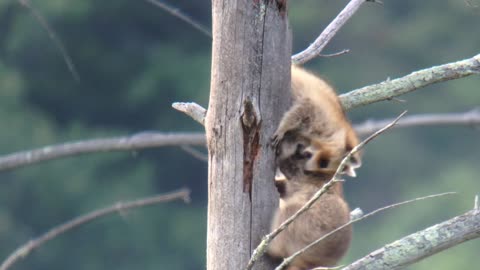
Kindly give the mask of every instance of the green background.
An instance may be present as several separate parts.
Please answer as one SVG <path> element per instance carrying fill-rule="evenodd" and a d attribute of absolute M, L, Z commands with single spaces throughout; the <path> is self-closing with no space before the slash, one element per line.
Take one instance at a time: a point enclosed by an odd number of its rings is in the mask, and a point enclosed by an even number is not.
<path fill-rule="evenodd" d="M 201 131 L 202 127 L 186 116 L 171 109 L 171 103 L 177 101 L 194 101 L 206 107 L 208 103 L 211 47 L 211 39 L 178 19 L 144 1 L 123 0 L 111 1 L 34 1 L 33 7 L 46 18 L 63 43 L 79 73 L 80 81 L 76 81 L 66 66 L 59 50 L 29 10 L 14 0 L 3 0 L 0 6 L 0 155 L 68 141 L 132 134 L 143 131 Z M 101 153 L 67 158 L 0 173 L 0 259 L 4 258 L 18 246 L 71 218 L 114 203 L 188 187 L 192 190 L 192 204 L 169 203 L 110 216 L 74 230 L 46 244 L 11 269 L 203 269 L 205 264 L 207 165 L 174 146 L 134 152 Z M 353 245 L 343 263 L 348 263 L 396 239 L 472 209 L 474 196 L 479 190 L 479 172 L 480 148 L 478 128 L 440 126 L 397 129 L 384 134 L 369 145 L 363 154 L 363 165 L 357 178 L 348 180 L 345 187 L 349 205 L 368 211 L 393 203 L 425 195 L 457 190 L 457 195 L 420 202 L 392 210 L 356 224 Z M 307 66 L 326 77 L 342 92 L 407 74 L 418 69 L 471 57 L 480 52 L 480 1 L 426 0 L 385 1 L 383 5 L 366 3 L 323 52 L 331 53 L 350 48 L 350 53 L 339 57 L 314 59 Z M 352 110 L 349 114 L 353 122 L 394 117 L 407 108 L 410 114 L 467 111 L 480 105 L 480 77 L 472 76 L 467 78 L 434 85 L 401 97 L 405 102 L 383 102 Z M 289 2 L 289 13 L 294 39 L 294 53 L 306 47 L 336 15 L 348 1 L 305 0 Z M 422 261 L 408 269 L 471 269 L 480 264 L 480 240 L 474 240 Z M 207 1 L 170 1 L 184 13 L 207 26 L 211 26 L 211 3 Z"/>

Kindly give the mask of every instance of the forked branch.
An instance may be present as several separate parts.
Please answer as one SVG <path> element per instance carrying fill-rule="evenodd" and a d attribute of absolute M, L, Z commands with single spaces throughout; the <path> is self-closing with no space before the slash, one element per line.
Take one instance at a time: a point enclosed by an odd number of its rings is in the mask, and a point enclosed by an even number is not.
<path fill-rule="evenodd" d="M 172 201 L 177 199 L 181 199 L 185 202 L 190 202 L 190 191 L 187 189 L 182 189 L 174 192 L 128 202 L 119 202 L 109 207 L 97 210 L 69 221 L 51 229 L 51 230 L 37 238 L 33 239 L 16 249 L 0 266 L 0 270 L 6 270 L 19 260 L 26 257 L 34 250 L 38 248 L 47 242 L 75 228 L 110 214 L 117 213 L 121 213 L 130 209 L 149 206 L 161 203 Z"/>

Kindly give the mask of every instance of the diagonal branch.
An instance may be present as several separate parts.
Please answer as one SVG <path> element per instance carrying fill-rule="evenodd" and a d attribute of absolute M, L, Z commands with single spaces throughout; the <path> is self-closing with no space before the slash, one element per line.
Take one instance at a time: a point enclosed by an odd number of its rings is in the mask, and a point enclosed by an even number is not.
<path fill-rule="evenodd" d="M 318 56 L 319 56 L 324 47 L 325 47 L 341 28 L 353 15 L 359 9 L 361 5 L 370 0 L 351 0 L 347 5 L 337 16 L 324 30 L 320 35 L 308 48 L 301 52 L 292 56 L 292 63 L 300 65 L 305 63 Z"/>
<path fill-rule="evenodd" d="M 82 216 L 73 219 L 52 229 L 39 237 L 31 240 L 18 248 L 0 265 L 0 270 L 6 270 L 21 259 L 29 255 L 31 252 L 47 242 L 79 226 L 84 225 L 94 220 L 115 213 L 120 213 L 130 209 L 149 206 L 161 203 L 172 201 L 177 199 L 181 199 L 185 202 L 190 202 L 190 191 L 187 189 L 180 189 L 178 191 L 166 194 L 158 195 L 146 198 L 128 202 L 119 202 L 109 207 L 97 210 Z"/>
<path fill-rule="evenodd" d="M 203 133 L 174 133 L 148 132 L 143 132 L 131 136 L 101 139 L 95 139 L 48 146 L 33 150 L 19 152 L 0 157 L 0 171 L 24 166 L 40 162 L 64 157 L 96 152 L 119 151 L 129 151 L 147 148 L 177 145 L 205 145 L 205 137 Z"/>
<path fill-rule="evenodd" d="M 377 269 L 398 269 L 410 265 L 427 257 L 454 246 L 469 240 L 480 237 L 480 212 L 477 208 L 464 214 L 405 237 L 381 248 L 354 262 L 343 269 L 344 270 Z"/>
<path fill-rule="evenodd" d="M 376 102 L 391 99 L 429 85 L 449 80 L 457 79 L 476 74 L 480 74 L 480 54 L 468 59 L 433 67 L 417 71 L 403 77 L 392 80 L 388 80 L 380 83 L 368 86 L 340 95 L 341 102 L 345 110 L 349 110 L 356 107 L 362 106 Z"/>
<path fill-rule="evenodd" d="M 347 223 L 324 235 L 320 238 L 311 243 L 300 250 L 296 252 L 289 257 L 284 259 L 283 262 L 274 270 L 282 270 L 288 265 L 298 256 L 302 254 L 325 239 L 344 228 L 345 228 L 357 222 L 367 218 L 376 214 L 383 211 L 400 206 L 422 200 L 434 198 L 447 195 L 455 194 L 455 192 L 447 192 L 445 193 L 437 194 L 421 197 L 406 201 L 389 205 L 375 210 L 369 213 L 358 218 L 353 219 Z"/>
<path fill-rule="evenodd" d="M 250 270 L 253 266 L 256 261 L 266 252 L 268 246 L 275 237 L 281 232 L 286 229 L 288 225 L 292 223 L 296 218 L 305 212 L 326 192 L 337 182 L 341 182 L 344 180 L 338 179 L 344 169 L 345 166 L 352 156 L 363 148 L 367 144 L 372 140 L 393 126 L 406 112 L 402 112 L 395 120 L 373 134 L 364 140 L 356 146 L 345 156 L 341 162 L 332 178 L 319 189 L 306 204 L 302 206 L 299 210 L 281 224 L 278 228 L 274 230 L 263 238 L 261 242 L 253 252 L 249 262 L 245 270 Z"/>

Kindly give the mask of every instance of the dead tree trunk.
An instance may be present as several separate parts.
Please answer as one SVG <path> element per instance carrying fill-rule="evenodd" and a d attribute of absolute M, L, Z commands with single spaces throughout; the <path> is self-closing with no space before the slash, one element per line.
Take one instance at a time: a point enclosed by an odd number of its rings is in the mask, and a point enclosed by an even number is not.
<path fill-rule="evenodd" d="M 274 131 L 282 114 L 286 109 L 289 103 L 287 92 L 290 84 L 290 70 L 291 40 L 287 21 L 285 0 L 233 0 L 227 1 L 213 0 L 213 45 L 210 101 L 205 123 L 209 153 L 207 263 L 207 270 L 245 269 L 252 251 L 268 231 L 270 219 L 278 198 L 273 184 L 274 172 L 273 152 L 269 143 L 270 138 Z M 272 269 L 265 260 L 256 264 L 256 269 Z"/>

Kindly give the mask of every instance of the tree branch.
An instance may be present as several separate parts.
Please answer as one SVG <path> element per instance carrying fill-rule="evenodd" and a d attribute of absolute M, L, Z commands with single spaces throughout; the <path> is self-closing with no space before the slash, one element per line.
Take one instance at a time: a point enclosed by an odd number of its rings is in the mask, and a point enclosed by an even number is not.
<path fill-rule="evenodd" d="M 190 145 L 205 145 L 205 136 L 202 132 L 180 133 L 142 132 L 135 135 L 115 138 L 94 139 L 47 146 L 37 149 L 19 152 L 6 155 L 0 158 L 0 171 L 12 169 L 59 158 L 97 152 L 122 151 L 132 151 L 141 149 L 167 146 Z M 474 109 L 468 112 L 460 113 L 430 114 L 423 114 L 408 116 L 404 117 L 397 122 L 394 128 L 401 127 L 427 126 L 440 125 L 480 125 L 480 109 Z M 394 120 L 392 119 L 386 119 L 377 121 L 369 120 L 353 126 L 359 135 L 364 136 L 372 133 Z M 201 155 L 193 155 L 200 160 L 205 160 L 205 156 Z M 186 150 L 192 155 L 192 151 Z"/>
<path fill-rule="evenodd" d="M 480 125 L 480 109 L 477 108 L 470 111 L 462 113 L 424 114 L 415 115 L 403 117 L 403 118 L 399 120 L 395 126 L 395 128 L 407 127 L 424 126 L 447 125 L 459 125 L 476 126 Z M 374 132 L 387 124 L 394 119 L 385 119 L 376 121 L 374 120 L 368 120 L 363 123 L 354 125 L 354 128 L 359 136 L 370 134 Z"/>
<path fill-rule="evenodd" d="M 468 59 L 416 71 L 408 75 L 392 80 L 389 79 L 383 82 L 354 90 L 339 96 L 342 105 L 345 110 L 349 110 L 353 108 L 358 107 L 385 100 L 391 100 L 396 97 L 419 89 L 426 86 L 437 83 L 450 80 L 457 79 L 476 74 L 480 74 L 480 54 Z M 176 109 L 185 113 L 204 126 L 204 118 L 207 110 L 195 103 L 175 103 L 171 105 Z M 452 125 L 452 121 L 445 121 L 451 123 Z"/>
<path fill-rule="evenodd" d="M 464 214 L 405 237 L 381 248 L 347 266 L 342 270 L 392 269 L 396 269 L 410 265 L 422 259 L 469 240 L 480 237 L 480 212 L 477 208 Z"/>
<path fill-rule="evenodd" d="M 364 3 L 369 0 L 351 0 L 347 5 L 338 15 L 324 30 L 320 35 L 308 48 L 301 52 L 292 56 L 292 63 L 300 65 L 305 63 L 314 58 L 320 55 L 320 54 L 323 49 L 330 41 L 340 29 L 353 15 L 360 7 Z"/>
<path fill-rule="evenodd" d="M 80 81 L 80 77 L 70 56 L 62 42 L 57 36 L 55 32 L 43 15 L 33 7 L 30 0 L 17 0 L 20 4 L 30 11 L 47 33 L 50 38 L 54 44 L 59 50 L 62 56 L 68 69 L 76 81 Z"/>
<path fill-rule="evenodd" d="M 205 145 L 205 137 L 203 133 L 177 133 L 143 132 L 131 136 L 111 138 L 101 139 L 95 139 L 48 146 L 33 150 L 19 152 L 0 157 L 0 171 L 24 166 L 40 162 L 64 157 L 96 152 L 100 152 L 134 150 L 157 147 L 176 145 Z"/>
<path fill-rule="evenodd" d="M 406 201 L 389 205 L 375 210 L 369 213 L 358 218 L 353 219 L 341 226 L 324 235 L 318 239 L 293 254 L 289 257 L 284 259 L 282 263 L 274 270 L 282 270 L 288 265 L 298 256 L 302 254 L 325 239 L 344 228 L 349 226 L 357 222 L 367 218 L 376 214 L 383 211 L 396 207 L 418 201 L 428 199 L 439 197 L 447 195 L 455 194 L 455 192 L 447 192 L 445 193 L 437 194 L 421 197 Z"/>
<path fill-rule="evenodd" d="M 160 8 L 164 10 L 175 17 L 176 17 L 185 22 L 208 37 L 212 38 L 212 35 L 210 30 L 206 27 L 200 23 L 192 19 L 188 16 L 182 13 L 179 9 L 169 5 L 167 3 L 158 1 L 156 0 L 144 0 L 155 6 Z"/>
<path fill-rule="evenodd" d="M 6 270 L 19 260 L 28 256 L 31 252 L 47 242 L 77 227 L 88 223 L 94 220 L 117 212 L 121 213 L 129 209 L 149 206 L 178 199 L 182 199 L 185 203 L 190 201 L 190 191 L 186 188 L 170 193 L 137 200 L 128 202 L 119 202 L 109 207 L 97 210 L 69 221 L 51 229 L 51 230 L 37 238 L 33 239 L 16 249 L 0 266 L 0 270 Z"/>
<path fill-rule="evenodd" d="M 268 246 L 275 237 L 281 232 L 286 229 L 288 225 L 292 223 L 296 218 L 305 212 L 326 192 L 336 183 L 344 181 L 339 178 L 345 166 L 352 156 L 354 154 L 362 149 L 365 145 L 378 136 L 393 126 L 406 112 L 402 112 L 395 120 L 373 134 L 364 140 L 356 146 L 345 156 L 341 162 L 332 178 L 319 189 L 306 204 L 302 206 L 299 210 L 286 220 L 277 228 L 263 238 L 261 242 L 253 252 L 249 262 L 246 268 L 248 270 L 252 268 L 256 260 L 258 260 L 266 251 Z"/>
<path fill-rule="evenodd" d="M 206 109 L 196 103 L 192 102 L 184 103 L 186 102 L 176 102 L 172 104 L 173 108 L 186 114 L 198 122 L 203 126 L 206 124 L 204 123 L 207 111 Z"/>
<path fill-rule="evenodd" d="M 189 154 L 193 157 L 201 161 L 208 162 L 208 155 L 188 145 L 184 145 L 179 147 L 185 152 Z"/>
<path fill-rule="evenodd" d="M 468 59 L 429 68 L 417 71 L 403 77 L 392 80 L 388 80 L 381 83 L 368 86 L 340 95 L 341 102 L 345 110 L 346 110 L 380 101 L 392 99 L 397 96 L 405 94 L 418 89 L 432 84 L 449 80 L 461 78 L 474 74 L 480 74 L 480 54 Z"/>

